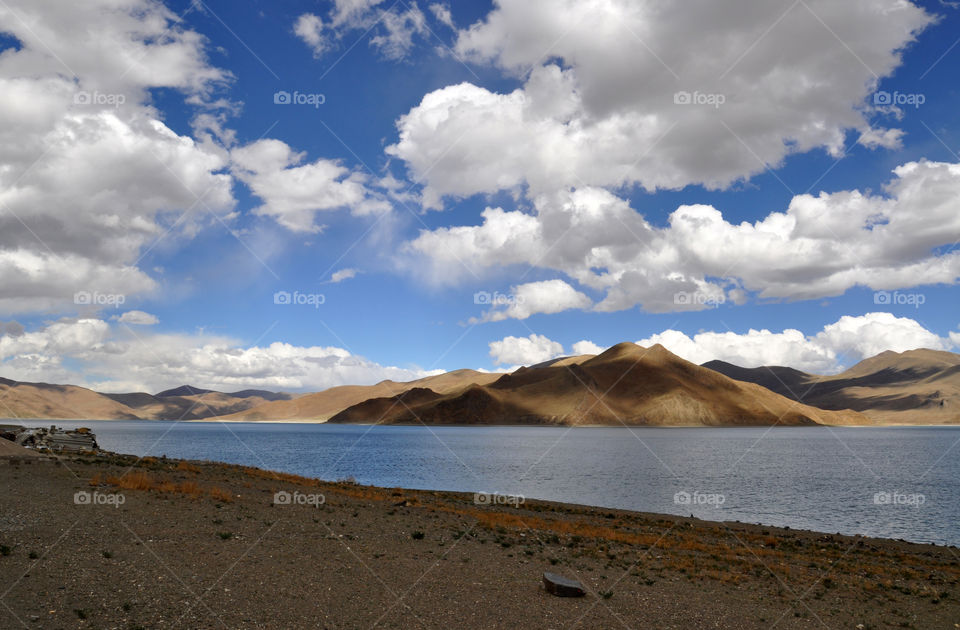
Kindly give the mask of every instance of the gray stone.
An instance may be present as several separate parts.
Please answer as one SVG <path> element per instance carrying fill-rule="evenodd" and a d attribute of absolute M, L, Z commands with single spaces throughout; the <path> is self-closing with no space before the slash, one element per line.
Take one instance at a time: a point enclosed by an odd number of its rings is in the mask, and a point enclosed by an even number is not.
<path fill-rule="evenodd" d="M 560 597 L 581 597 L 585 595 L 585 591 L 582 585 L 579 581 L 549 572 L 543 572 L 543 579 L 544 585 L 547 592 Z"/>

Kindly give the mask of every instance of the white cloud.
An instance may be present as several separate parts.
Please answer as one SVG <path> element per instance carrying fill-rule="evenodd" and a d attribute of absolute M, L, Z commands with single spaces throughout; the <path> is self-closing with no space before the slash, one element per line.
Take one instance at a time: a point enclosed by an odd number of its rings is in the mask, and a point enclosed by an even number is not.
<path fill-rule="evenodd" d="M 949 349 L 953 344 L 950 338 L 945 339 L 928 330 L 915 320 L 905 317 L 897 317 L 890 313 L 876 312 L 857 317 L 853 316 L 843 316 L 835 323 L 825 326 L 824 330 L 816 335 L 816 342 L 833 349 L 839 357 L 850 356 L 860 359 L 870 357 L 887 350 L 898 352 L 920 348 Z"/>
<path fill-rule="evenodd" d="M 605 349 L 589 340 L 582 340 L 573 344 L 572 351 L 574 355 L 594 354 L 593 355 L 601 354 Z"/>
<path fill-rule="evenodd" d="M 338 283 L 345 280 L 352 279 L 359 273 L 357 269 L 349 268 L 345 268 L 332 273 L 330 281 L 332 283 Z"/>
<path fill-rule="evenodd" d="M 539 313 L 550 314 L 577 308 L 581 309 L 588 308 L 592 303 L 588 297 L 562 280 L 551 280 L 527 283 L 512 287 L 510 294 L 503 296 L 504 308 L 493 308 L 485 312 L 481 319 L 472 319 L 471 323 L 478 321 L 501 321 L 512 318 L 522 320 Z"/>
<path fill-rule="evenodd" d="M 484 20 L 459 33 L 455 52 L 478 63 L 492 63 L 526 81 L 512 94 L 500 94 L 466 83 L 435 90 L 398 121 L 400 140 L 387 151 L 406 162 L 413 179 L 425 181 L 424 202 L 437 207 L 445 194 L 456 197 L 528 186 L 533 196 L 576 186 L 614 187 L 636 183 L 649 190 L 698 184 L 720 188 L 779 164 L 788 154 L 822 147 L 837 157 L 842 151 L 848 129 L 861 133 L 867 146 L 894 146 L 900 135 L 872 125 L 873 111 L 866 102 L 880 77 L 890 76 L 900 63 L 900 52 L 933 19 L 920 8 L 901 0 L 853 3 L 812 0 L 790 6 L 744 2 L 718 4 L 703 0 L 668 9 L 650 0 L 502 0 Z M 679 93 L 691 93 L 692 104 L 677 103 Z M 695 102 L 714 99 L 723 96 L 719 108 Z"/>
<path fill-rule="evenodd" d="M 427 31 L 425 15 L 421 12 L 416 3 L 411 3 L 405 11 L 389 10 L 381 13 L 380 20 L 384 31 L 371 38 L 370 44 L 380 49 L 381 53 L 389 59 L 401 59 L 407 56 L 413 47 L 415 36 L 423 36 Z"/>
<path fill-rule="evenodd" d="M 440 3 L 433 3 L 429 5 L 429 9 L 438 22 L 452 29 L 456 29 L 453 20 L 449 7 Z"/>
<path fill-rule="evenodd" d="M 807 335 L 797 329 L 788 329 L 778 332 L 751 329 L 746 333 L 705 331 L 691 337 L 680 331 L 669 329 L 639 341 L 638 345 L 647 346 L 659 343 L 677 355 L 698 364 L 717 359 L 745 367 L 771 366 L 778 365 L 815 373 L 834 373 L 863 359 L 887 350 L 898 352 L 919 348 L 948 349 L 957 347 L 960 337 L 952 332 L 949 338 L 944 338 L 926 329 L 915 320 L 882 312 L 875 312 L 857 316 L 844 316 L 815 334 Z"/>
<path fill-rule="evenodd" d="M 562 355 L 564 351 L 563 346 L 559 343 L 551 340 L 543 335 L 532 334 L 528 337 L 520 337 L 508 336 L 500 340 L 489 342 L 490 354 L 496 364 L 525 365 L 532 365 L 555 358 Z"/>
<path fill-rule="evenodd" d="M 128 311 L 119 316 L 112 318 L 123 324 L 134 325 L 149 326 L 158 324 L 159 320 L 155 315 L 139 310 L 131 310 L 133 311 Z"/>
<path fill-rule="evenodd" d="M 248 186 L 265 203 L 253 211 L 257 214 L 269 216 L 291 231 L 318 232 L 323 228 L 314 222 L 317 212 L 347 208 L 355 215 L 389 211 L 391 205 L 367 189 L 366 185 L 368 178 L 341 165 L 339 161 L 320 159 L 310 163 L 302 164 L 305 154 L 295 152 L 284 142 L 273 139 L 265 139 L 231 150 L 235 176 Z"/>
<path fill-rule="evenodd" d="M 881 147 L 889 149 L 898 149 L 902 148 L 902 138 L 905 132 L 900 129 L 881 129 L 871 128 L 864 131 L 858 139 L 858 143 L 870 148 L 876 148 Z"/>
<path fill-rule="evenodd" d="M 294 25 L 294 33 L 304 41 L 313 51 L 315 57 L 320 57 L 328 46 L 327 39 L 323 32 L 324 25 L 320 17 L 314 14 L 306 13 L 298 17 Z"/>
<path fill-rule="evenodd" d="M 7 335 L 0 336 L 0 366 L 4 365 L 8 360 L 20 358 L 43 357 L 48 361 L 58 364 L 64 356 L 83 352 L 101 347 L 109 330 L 109 326 L 105 321 L 94 319 L 81 319 L 73 321 L 64 321 L 51 324 L 41 331 L 25 332 L 17 336 Z"/>
<path fill-rule="evenodd" d="M 835 369 L 837 362 L 836 351 L 808 338 L 799 330 L 789 329 L 779 332 L 750 329 L 747 333 L 741 334 L 730 332 L 702 332 L 690 337 L 678 330 L 668 330 L 636 342 L 645 347 L 659 343 L 674 353 L 692 362 L 700 364 L 711 360 L 718 359 L 746 367 L 756 367 L 762 365 L 784 365 L 812 372 L 827 372 Z"/>
<path fill-rule="evenodd" d="M 134 333 L 122 327 L 113 328 L 106 322 L 95 318 L 53 323 L 45 328 L 13 336 L 0 336 L 0 372 L 4 377 L 19 380 L 77 384 L 105 391 L 159 391 L 186 383 L 222 391 L 256 388 L 315 391 L 343 384 L 372 384 L 385 379 L 407 381 L 439 372 L 381 365 L 337 347 L 301 346 L 278 342 L 265 346 L 245 346 L 233 339 L 203 335 Z M 81 368 L 75 372 L 66 361 Z"/>
<path fill-rule="evenodd" d="M 638 305 L 650 312 L 705 309 L 726 301 L 741 304 L 754 294 L 761 299 L 809 299 L 839 295 L 858 285 L 880 290 L 893 290 L 928 283 L 955 284 L 960 276 L 960 252 L 950 247 L 960 239 L 960 217 L 954 201 L 960 196 L 960 164 L 920 161 L 901 165 L 881 195 L 856 190 L 795 196 L 785 211 L 773 212 L 754 222 L 731 223 L 719 210 L 707 205 L 681 206 L 669 215 L 665 228 L 652 225 L 623 200 L 600 188 L 583 188 L 535 198 L 533 214 L 487 207 L 479 225 L 424 230 L 403 249 L 414 262 L 409 265 L 434 283 L 455 283 L 469 270 L 478 273 L 485 269 L 515 265 L 533 266 L 562 272 L 585 287 L 606 293 L 595 310 L 614 311 Z"/>
<path fill-rule="evenodd" d="M 377 49 L 386 59 L 397 60 L 405 58 L 414 47 L 416 38 L 425 38 L 429 30 L 426 16 L 415 3 L 389 3 L 385 5 L 384 0 L 336 0 L 326 22 L 318 15 L 309 13 L 299 16 L 294 25 L 294 33 L 312 49 L 315 57 L 319 57 L 336 46 L 347 34 L 362 30 L 364 35 L 372 33 L 368 43 Z M 436 19 L 442 22 L 445 16 L 432 10 Z"/>
<path fill-rule="evenodd" d="M 143 247 L 163 237 L 171 243 L 198 230 L 210 213 L 226 215 L 232 208 L 231 177 L 220 172 L 225 163 L 219 153 L 167 127 L 150 104 L 152 87 L 177 89 L 189 103 L 206 104 L 231 75 L 206 63 L 204 37 L 183 27 L 174 14 L 159 3 L 145 0 L 97 0 L 65 4 L 48 0 L 11 0 L 0 5 L 0 20 L 5 32 L 19 41 L 19 48 L 7 48 L 0 59 L 0 234 L 0 309 L 8 313 L 63 309 L 78 291 L 120 294 L 146 293 L 156 288 L 155 280 L 136 266 Z"/>

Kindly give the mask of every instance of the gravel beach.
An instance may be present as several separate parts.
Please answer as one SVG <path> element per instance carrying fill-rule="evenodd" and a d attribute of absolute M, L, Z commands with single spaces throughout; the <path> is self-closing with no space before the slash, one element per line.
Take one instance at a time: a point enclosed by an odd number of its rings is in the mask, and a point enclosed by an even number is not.
<path fill-rule="evenodd" d="M 330 483 L 240 466 L 114 455 L 42 458 L 9 455 L 0 458 L 0 628 L 772 628 L 957 628 L 960 621 L 960 552 L 955 548 L 657 515 L 482 495 L 367 487 L 348 482 Z M 546 570 L 581 582 L 587 595 L 562 599 L 546 593 L 541 577 Z"/>

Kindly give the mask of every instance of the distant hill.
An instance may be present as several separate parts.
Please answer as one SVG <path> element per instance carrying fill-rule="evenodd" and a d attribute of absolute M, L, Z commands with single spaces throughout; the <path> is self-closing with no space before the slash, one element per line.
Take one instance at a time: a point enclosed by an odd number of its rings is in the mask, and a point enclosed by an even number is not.
<path fill-rule="evenodd" d="M 715 360 L 700 366 L 689 363 L 658 345 L 647 348 L 624 342 L 598 355 L 565 356 L 506 374 L 461 369 L 404 383 L 387 380 L 370 386 L 341 386 L 314 393 L 296 395 L 251 389 L 227 393 L 186 385 L 153 394 L 142 392 L 107 394 L 76 386 L 21 382 L 0 378 L 0 418 L 173 420 L 276 421 L 366 423 L 502 424 L 631 425 L 902 424 L 960 424 L 960 354 L 923 349 L 899 353 L 886 352 L 864 360 L 839 375 L 816 375 L 781 366 L 746 368 Z"/>
<path fill-rule="evenodd" d="M 189 396 L 210 393 L 214 390 L 211 390 L 198 388 L 188 385 L 181 385 L 183 386 L 163 391 L 155 395 L 158 398 L 178 396 Z"/>
<path fill-rule="evenodd" d="M 15 418 L 84 419 L 136 419 L 140 417 L 129 407 L 108 397 L 91 390 L 77 386 L 21 382 L 0 378 L 0 417 Z"/>
<path fill-rule="evenodd" d="M 596 356 L 550 362 L 501 376 L 488 384 L 476 384 L 460 391 L 443 393 L 424 385 L 407 391 L 358 403 L 334 415 L 329 421 L 333 423 L 438 424 L 522 424 L 589 425 L 713 426 L 849 424 L 870 424 L 866 417 L 851 411 L 826 411 L 791 401 L 758 385 L 740 382 L 682 359 L 659 345 L 644 348 L 632 343 L 621 343 Z"/>
<path fill-rule="evenodd" d="M 919 349 L 899 353 L 888 351 L 862 361 L 840 374 L 827 376 L 812 374 L 780 366 L 745 368 L 721 361 L 706 362 L 703 366 L 738 380 L 758 384 L 786 397 L 828 410 L 853 409 L 882 424 L 960 424 L 960 354 L 927 349 Z"/>
<path fill-rule="evenodd" d="M 185 386 L 153 395 L 141 392 L 133 393 L 107 394 L 76 386 L 21 382 L 0 378 L 0 417 L 53 419 L 152 420 L 193 420 L 214 417 L 237 412 L 275 400 L 291 399 L 289 394 L 251 390 L 229 394 Z"/>
<path fill-rule="evenodd" d="M 291 400 L 271 402 L 220 418 L 225 421 L 312 421 L 323 422 L 346 408 L 369 399 L 395 395 L 414 388 L 428 388 L 439 393 L 449 393 L 461 390 L 473 384 L 486 384 L 494 381 L 502 375 L 498 373 L 485 373 L 467 369 L 461 369 L 405 383 L 400 383 L 388 380 L 369 386 L 339 386 L 315 393 L 303 395 Z"/>

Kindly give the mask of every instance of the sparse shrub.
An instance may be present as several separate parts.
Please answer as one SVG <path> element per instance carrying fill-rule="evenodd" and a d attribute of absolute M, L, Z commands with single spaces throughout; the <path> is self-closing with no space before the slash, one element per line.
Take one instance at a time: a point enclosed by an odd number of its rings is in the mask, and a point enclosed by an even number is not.
<path fill-rule="evenodd" d="M 411 538 L 415 540 L 421 540 L 425 538 L 425 533 L 421 531 L 417 530 L 418 531 L 413 531 L 411 534 Z"/>

